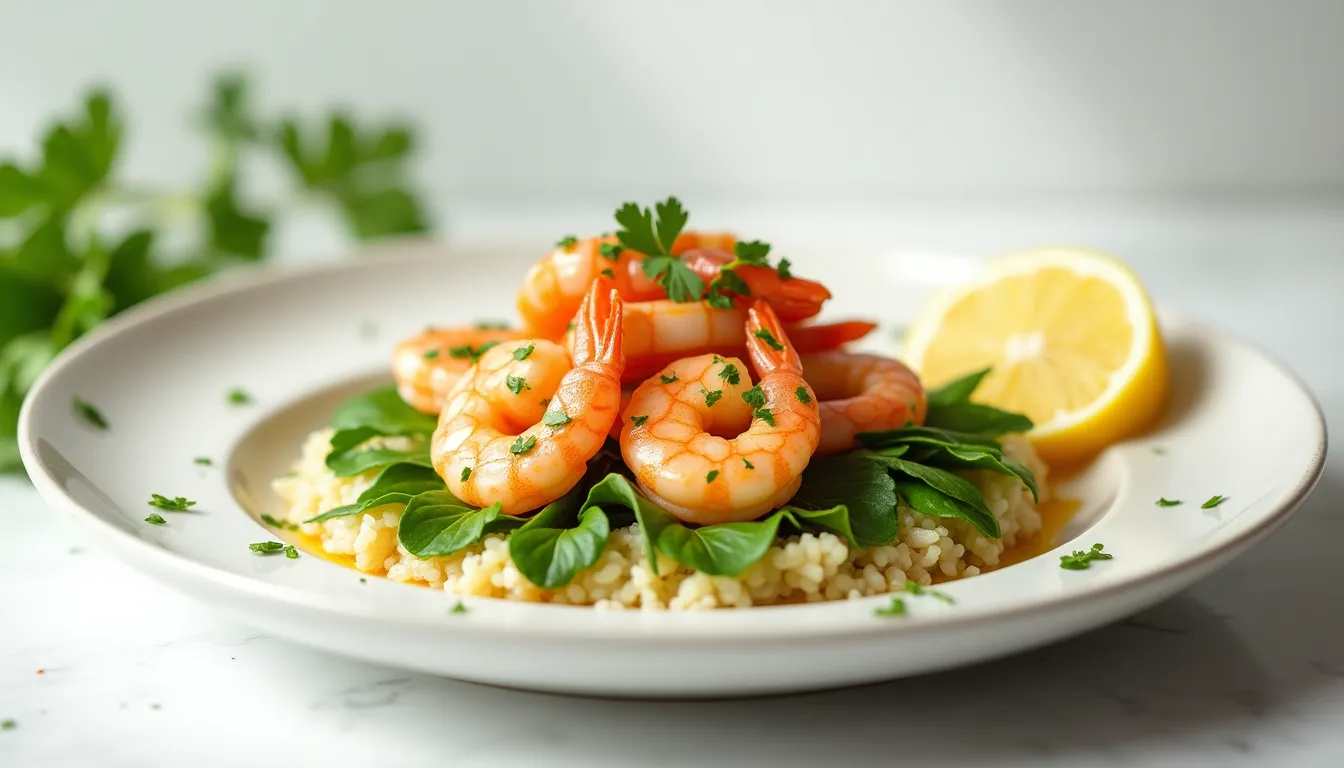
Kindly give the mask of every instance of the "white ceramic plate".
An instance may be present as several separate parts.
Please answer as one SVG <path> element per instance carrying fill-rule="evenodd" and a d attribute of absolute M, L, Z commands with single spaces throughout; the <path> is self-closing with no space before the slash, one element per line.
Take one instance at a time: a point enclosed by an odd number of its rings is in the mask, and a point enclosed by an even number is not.
<path fill-rule="evenodd" d="M 22 456 L 40 493 L 125 561 L 172 586 L 276 635 L 351 656 L 473 681 L 555 691 L 641 696 L 699 696 L 794 691 L 889 679 L 1000 656 L 1082 632 L 1158 602 L 1222 566 L 1282 524 L 1311 490 L 1323 467 L 1326 428 L 1316 403 L 1293 374 L 1243 342 L 1170 313 L 1162 315 L 1174 376 L 1169 412 L 1160 427 L 1140 440 L 1115 447 L 1061 490 L 1084 501 L 1055 551 L 1018 565 L 944 586 L 956 604 L 910 598 L 906 617 L 883 619 L 873 613 L 887 598 L 703 613 L 600 612 L 570 607 L 468 599 L 466 614 L 449 613 L 455 596 L 361 575 L 317 557 L 258 557 L 246 545 L 275 536 L 256 519 L 279 504 L 268 485 L 296 455 L 302 436 L 325 423 L 335 403 L 384 377 L 391 342 L 426 326 L 510 316 L 515 285 L 534 250 L 456 253 L 412 252 L 297 272 L 258 272 L 190 289 L 131 311 L 71 347 L 47 370 L 25 403 L 19 428 Z M 794 252 L 795 267 L 829 282 L 849 314 L 881 316 L 903 292 L 902 285 L 825 273 L 826 258 Z M 167 527 L 144 524 L 151 492 L 197 499 L 197 513 L 171 515 Z M 1061 570 L 1058 554 L 1102 542 L 1115 558 L 1083 571 Z M 71 411 L 75 395 L 92 402 L 108 417 L 110 431 L 94 431 Z M 254 394 L 253 406 L 230 406 L 224 394 L 235 386 Z M 1217 493 L 1229 498 L 1222 506 L 1202 511 L 1201 502 Z M 1183 499 L 1182 507 L 1158 508 L 1158 497 Z M 213 457 L 214 468 L 192 464 L 201 455 Z"/>

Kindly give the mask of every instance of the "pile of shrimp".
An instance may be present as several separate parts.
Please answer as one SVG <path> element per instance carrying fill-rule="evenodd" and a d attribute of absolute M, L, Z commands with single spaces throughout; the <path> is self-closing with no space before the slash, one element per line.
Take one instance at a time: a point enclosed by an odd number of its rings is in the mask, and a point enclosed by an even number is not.
<path fill-rule="evenodd" d="M 432 463 L 454 496 L 481 508 L 499 502 L 503 514 L 523 515 L 561 497 L 583 480 L 589 464 L 609 440 L 618 440 L 621 456 L 643 494 L 684 522 L 702 525 L 753 520 L 790 501 L 812 457 L 853 450 L 857 434 L 923 423 L 926 395 L 917 376 L 897 360 L 844 349 L 876 326 L 867 322 L 813 323 L 831 293 L 821 284 L 759 263 L 731 267 L 746 289 L 725 301 L 672 301 L 662 284 L 645 276 L 644 255 L 627 248 L 613 252 L 613 237 L 566 240 L 529 270 L 517 297 L 521 327 L 507 329 L 435 328 L 398 343 L 391 363 L 399 394 L 409 405 L 439 418 L 430 446 Z M 689 232 L 678 235 L 670 252 L 708 285 L 735 259 L 733 235 Z"/>

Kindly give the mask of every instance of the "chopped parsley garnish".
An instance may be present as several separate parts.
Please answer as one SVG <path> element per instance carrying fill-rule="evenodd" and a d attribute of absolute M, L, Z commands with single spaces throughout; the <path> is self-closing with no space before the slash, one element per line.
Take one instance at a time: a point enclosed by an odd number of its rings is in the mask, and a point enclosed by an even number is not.
<path fill-rule="evenodd" d="M 535 343 L 530 343 L 525 347 L 516 348 L 512 354 L 514 359 L 518 361 L 524 360 L 530 356 L 535 349 Z"/>
<path fill-rule="evenodd" d="M 449 612 L 452 614 L 465 614 L 468 610 L 464 604 L 459 600 L 452 607 Z"/>
<path fill-rule="evenodd" d="M 545 412 L 542 419 L 542 423 L 547 426 L 556 427 L 570 423 L 571 419 L 565 412 L 556 410 L 557 411 L 549 411 Z"/>
<path fill-rule="evenodd" d="M 703 390 L 705 395 L 706 407 L 712 407 L 723 395 L 723 390 L 712 390 L 714 391 Z"/>
<path fill-rule="evenodd" d="M 768 266 L 768 255 L 771 249 L 769 244 L 759 241 L 753 241 L 745 242 L 739 241 L 734 244 L 734 254 L 736 263 L 758 266 Z"/>
<path fill-rule="evenodd" d="M 512 375 L 506 375 L 506 385 L 509 390 L 516 395 L 520 394 L 523 389 L 530 389 L 526 382 L 525 378 Z"/>
<path fill-rule="evenodd" d="M 675 372 L 671 374 L 660 374 L 660 379 L 662 383 L 666 384 L 670 384 L 676 382 L 678 378 Z"/>
<path fill-rule="evenodd" d="M 460 476 L 460 482 L 466 482 L 469 478 L 472 471 L 471 467 L 463 467 Z"/>
<path fill-rule="evenodd" d="M 1201 505 L 1201 509 L 1210 509 L 1215 508 L 1222 504 L 1226 499 L 1226 497 L 1221 495 L 1215 495 Z"/>
<path fill-rule="evenodd" d="M 1088 569 L 1093 560 L 1108 560 L 1114 557 L 1110 554 L 1103 552 L 1104 546 L 1100 543 L 1094 543 L 1089 551 L 1075 551 L 1071 554 L 1061 556 L 1061 568 L 1069 570 L 1081 570 Z"/>
<path fill-rule="evenodd" d="M 904 600 L 899 597 L 893 597 L 890 604 L 885 607 L 880 607 L 874 610 L 874 614 L 880 617 L 885 617 L 902 616 L 906 614 L 906 606 Z"/>
<path fill-rule="evenodd" d="M 600 275 L 604 278 L 611 280 L 615 280 L 614 272 L 609 268 L 605 268 L 600 271 Z"/>
<path fill-rule="evenodd" d="M 772 334 L 768 329 L 761 328 L 755 331 L 753 335 L 763 341 L 775 351 L 781 351 L 785 348 Z"/>
<path fill-rule="evenodd" d="M 194 460 L 194 464 L 202 466 L 213 466 L 213 461 L 211 458 L 202 456 L 203 457 L 196 457 Z"/>
<path fill-rule="evenodd" d="M 739 242 L 734 243 L 734 260 L 722 266 L 710 286 L 709 302 L 713 306 L 726 309 L 732 307 L 731 293 L 746 296 L 752 295 L 749 286 L 735 271 L 737 267 L 744 265 L 763 267 L 768 267 L 768 255 L 772 246 L 761 241 Z"/>
<path fill-rule="evenodd" d="M 448 352 L 451 357 L 458 359 L 467 359 L 473 365 L 477 363 L 482 355 L 490 349 L 499 344 L 499 341 L 490 341 L 482 343 L 478 348 L 470 345 L 460 345 L 449 348 Z"/>
<path fill-rule="evenodd" d="M 706 478 L 706 482 L 707 484 L 711 483 L 719 476 L 720 472 L 719 470 L 712 470 L 707 473 Z"/>
<path fill-rule="evenodd" d="M 606 259 L 613 261 L 619 260 L 620 256 L 624 249 L 621 245 L 615 244 L 605 243 L 599 246 L 599 254 Z"/>
<path fill-rule="evenodd" d="M 658 282 L 673 302 L 699 301 L 704 291 L 704 281 L 671 252 L 671 247 L 686 224 L 688 215 L 675 197 L 669 197 L 665 202 L 655 204 L 653 212 L 634 203 L 623 204 L 614 215 L 621 228 L 615 233 L 622 246 L 646 255 L 641 267 L 646 276 Z"/>
<path fill-rule="evenodd" d="M 913 595 L 928 595 L 948 604 L 954 604 L 955 600 L 949 595 L 940 591 L 923 587 L 920 583 L 908 579 L 905 585 L 906 591 Z"/>
<path fill-rule="evenodd" d="M 725 359 L 721 356 L 717 354 L 712 354 L 712 362 L 717 363 L 724 363 Z"/>
<path fill-rule="evenodd" d="M 363 584 L 367 584 L 367 580 L 364 576 L 359 578 L 359 583 Z"/>
<path fill-rule="evenodd" d="M 166 524 L 166 520 L 162 516 L 157 513 L 153 513 L 144 519 L 145 522 L 155 525 L 162 525 Z"/>
<path fill-rule="evenodd" d="M 632 416 L 630 420 L 637 427 L 642 426 L 646 422 L 649 417 L 646 415 L 642 415 L 638 416 Z"/>
<path fill-rule="evenodd" d="M 296 531 L 300 529 L 297 524 L 278 519 L 268 514 L 262 514 L 261 519 L 263 523 L 269 526 L 281 529 Z"/>
<path fill-rule="evenodd" d="M 813 399 L 811 394 L 805 386 L 800 386 L 794 391 L 799 402 L 806 404 L 811 403 Z"/>
<path fill-rule="evenodd" d="M 740 373 L 737 367 L 733 364 L 726 364 L 718 373 L 718 377 L 722 379 L 729 385 L 737 385 L 740 381 Z"/>
<path fill-rule="evenodd" d="M 240 388 L 235 388 L 227 393 L 227 400 L 230 405 L 247 405 L 253 402 L 252 396 L 247 392 Z"/>
<path fill-rule="evenodd" d="M 298 550 L 292 545 L 286 545 L 283 550 L 286 558 L 291 559 L 297 559 L 299 556 Z"/>
<path fill-rule="evenodd" d="M 266 541 L 249 544 L 249 548 L 253 553 L 260 554 L 266 554 L 283 550 L 285 545 L 279 542 L 273 541 Z"/>
<path fill-rule="evenodd" d="M 780 260 L 777 270 L 778 275 L 781 280 L 787 280 L 792 279 L 791 268 L 791 262 L 786 258 Z"/>
<path fill-rule="evenodd" d="M 776 422 L 771 410 L 764 408 L 756 408 L 753 415 L 765 422 L 772 427 L 776 426 Z"/>
<path fill-rule="evenodd" d="M 578 242 L 576 236 L 572 235 L 566 235 L 555 243 L 556 247 L 568 251 L 574 247 Z"/>
<path fill-rule="evenodd" d="M 93 405 L 75 395 L 72 399 L 72 407 L 76 414 L 91 426 L 102 431 L 106 431 L 109 427 L 109 423 L 100 411 Z"/>
<path fill-rule="evenodd" d="M 11 719 L 6 719 L 0 722 L 0 730 L 12 730 L 16 728 L 17 724 L 15 720 Z"/>
<path fill-rule="evenodd" d="M 1172 507 L 1181 505 L 1183 502 L 1180 500 L 1169 500 L 1163 497 L 1156 502 L 1156 505 L 1160 507 Z"/>
<path fill-rule="evenodd" d="M 437 358 L 441 354 L 440 350 L 436 349 L 428 349 L 423 354 L 423 358 L 427 360 L 432 360 Z"/>
<path fill-rule="evenodd" d="M 749 470 L 754 469 L 754 465 L 748 460 L 744 457 L 741 458 L 745 468 Z"/>
<path fill-rule="evenodd" d="M 742 393 L 741 397 L 746 403 L 754 408 L 760 408 L 764 407 L 766 400 L 765 396 L 759 385 L 759 384 Z"/>
<path fill-rule="evenodd" d="M 171 511 L 183 511 L 195 505 L 197 503 L 180 496 L 170 499 L 159 494 L 152 494 L 152 497 L 148 504 L 153 507 Z"/>
<path fill-rule="evenodd" d="M 509 322 L 496 320 L 479 320 L 474 323 L 474 327 L 478 330 L 508 330 L 510 326 Z"/>
<path fill-rule="evenodd" d="M 526 437 L 518 436 L 510 447 L 510 452 L 516 455 L 521 455 L 530 452 L 535 446 L 537 442 L 536 436 L 530 436 Z"/>

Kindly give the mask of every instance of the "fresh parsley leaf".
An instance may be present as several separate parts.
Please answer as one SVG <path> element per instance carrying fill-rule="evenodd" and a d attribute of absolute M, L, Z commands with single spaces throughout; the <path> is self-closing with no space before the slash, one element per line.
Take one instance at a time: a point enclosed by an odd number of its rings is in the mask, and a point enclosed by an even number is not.
<path fill-rule="evenodd" d="M 555 246 L 566 251 L 572 250 L 578 241 L 575 235 L 566 235 L 556 242 Z"/>
<path fill-rule="evenodd" d="M 741 459 L 746 469 L 751 470 L 755 468 L 753 464 L 749 460 L 743 457 Z"/>
<path fill-rule="evenodd" d="M 526 382 L 525 378 L 512 375 L 506 375 L 506 387 L 515 395 L 519 395 L 525 388 L 530 389 Z"/>
<path fill-rule="evenodd" d="M 737 262 L 759 266 L 768 266 L 768 255 L 771 249 L 769 244 L 759 241 L 743 242 L 739 241 L 734 244 L 734 255 Z"/>
<path fill-rule="evenodd" d="M 742 399 L 750 406 L 754 408 L 760 408 L 764 407 L 766 400 L 765 396 L 759 384 L 758 384 L 741 394 Z"/>
<path fill-rule="evenodd" d="M 562 411 L 556 410 L 548 410 L 543 414 L 542 423 L 546 426 L 556 427 L 565 425 L 571 421 L 570 417 Z"/>
<path fill-rule="evenodd" d="M 811 394 L 808 390 L 806 386 L 800 386 L 794 391 L 799 402 L 806 404 L 811 403 L 813 399 Z"/>
<path fill-rule="evenodd" d="M 438 349 L 429 349 L 422 353 L 422 357 L 427 360 L 432 360 L 437 358 L 442 352 Z"/>
<path fill-rule="evenodd" d="M 771 410 L 766 408 L 758 408 L 754 410 L 754 417 L 760 419 L 772 427 L 776 427 L 776 422 L 773 414 Z"/>
<path fill-rule="evenodd" d="M 72 398 L 72 407 L 77 415 L 81 417 L 85 422 L 99 430 L 106 431 L 109 427 L 109 423 L 100 411 L 93 405 L 77 396 Z"/>
<path fill-rule="evenodd" d="M 615 217 L 620 227 L 615 234 L 622 245 L 643 254 L 647 257 L 670 256 L 670 252 L 665 252 L 656 236 L 652 212 L 648 209 L 642 209 L 635 203 L 629 201 L 616 210 Z"/>
<path fill-rule="evenodd" d="M 925 595 L 933 597 L 947 604 L 954 604 L 955 600 L 949 595 L 941 591 L 928 588 L 912 580 L 907 580 L 905 584 L 905 590 L 911 594 L 916 595 Z"/>
<path fill-rule="evenodd" d="M 689 214 L 683 208 L 679 200 L 675 197 L 669 197 L 666 201 L 654 204 L 657 215 L 656 232 L 661 248 L 660 253 L 669 254 L 677 237 L 685 227 Z"/>
<path fill-rule="evenodd" d="M 722 379 L 729 385 L 738 385 L 740 382 L 740 373 L 737 367 L 733 364 L 727 364 L 717 373 L 718 377 Z"/>
<path fill-rule="evenodd" d="M 468 344 L 453 346 L 448 351 L 450 356 L 456 359 L 468 359 L 471 365 L 477 364 L 482 355 L 500 343 L 499 341 L 488 341 L 483 343 L 478 347 L 474 347 Z"/>
<path fill-rule="evenodd" d="M 1160 507 L 1176 507 L 1184 503 L 1180 500 L 1170 500 L 1163 497 L 1156 502 L 1156 505 Z"/>
<path fill-rule="evenodd" d="M 276 518 L 268 514 L 262 514 L 260 519 L 264 524 L 278 529 L 295 531 L 299 530 L 299 525 Z"/>
<path fill-rule="evenodd" d="M 903 599 L 899 597 L 892 597 L 889 605 L 884 607 L 879 607 L 874 610 L 874 614 L 880 617 L 893 617 L 906 615 L 907 611 L 905 603 Z"/>
<path fill-rule="evenodd" d="M 711 285 L 711 292 L 706 298 L 707 303 L 712 307 L 719 309 L 732 309 L 734 305 L 731 296 L 716 291 L 714 285 Z"/>
<path fill-rule="evenodd" d="M 510 447 L 510 452 L 516 455 L 522 455 L 527 453 L 534 449 L 537 442 L 537 436 L 531 436 L 525 437 L 519 436 Z"/>
<path fill-rule="evenodd" d="M 229 404 L 239 406 L 252 404 L 253 400 L 250 394 L 241 388 L 234 388 L 227 393 L 227 400 Z"/>
<path fill-rule="evenodd" d="M 777 273 L 780 280 L 787 280 L 792 279 L 791 268 L 791 262 L 786 258 L 780 260 L 777 270 Z"/>
<path fill-rule="evenodd" d="M 143 520 L 146 522 L 155 525 L 162 525 L 166 524 L 166 520 L 162 516 L 157 513 L 152 513 Z"/>
<path fill-rule="evenodd" d="M 18 723 L 13 719 L 6 719 L 0 722 L 0 730 L 12 730 L 16 728 Z"/>
<path fill-rule="evenodd" d="M 624 249 L 620 244 L 603 243 L 598 247 L 599 255 L 608 260 L 613 261 L 618 261 Z M 603 271 L 610 272 L 609 269 Z"/>
<path fill-rule="evenodd" d="M 299 556 L 298 550 L 292 545 L 286 545 L 283 550 L 286 558 L 291 559 L 297 559 Z"/>
<path fill-rule="evenodd" d="M 609 268 L 605 268 L 600 271 L 600 276 L 609 280 L 614 280 L 615 276 L 613 270 Z"/>
<path fill-rule="evenodd" d="M 711 391 L 707 390 L 703 390 L 705 395 L 706 406 L 711 407 L 721 399 L 723 395 L 723 390 L 715 390 Z"/>
<path fill-rule="evenodd" d="M 213 466 L 213 461 L 210 457 L 197 457 L 193 460 L 195 464 L 201 466 Z"/>
<path fill-rule="evenodd" d="M 283 550 L 286 545 L 275 541 L 266 541 L 249 544 L 249 549 L 256 554 L 266 554 Z"/>
<path fill-rule="evenodd" d="M 704 292 L 704 281 L 671 253 L 671 248 L 689 217 L 677 199 L 673 197 L 655 205 L 657 221 L 648 209 L 641 209 L 636 203 L 626 203 L 617 210 L 615 218 L 621 226 L 616 235 L 622 246 L 646 255 L 642 267 L 646 276 L 662 285 L 668 296 L 674 302 L 698 301 Z"/>
<path fill-rule="evenodd" d="M 706 484 L 712 483 L 720 474 L 720 470 L 710 470 L 706 476 Z"/>
<path fill-rule="evenodd" d="M 1215 508 L 1222 504 L 1226 499 L 1227 497 L 1220 495 L 1213 496 L 1203 504 L 1201 506 L 1202 509 L 1210 509 Z"/>
<path fill-rule="evenodd" d="M 469 478 L 472 471 L 470 467 L 463 467 L 463 468 L 460 474 L 460 482 L 466 482 Z"/>
<path fill-rule="evenodd" d="M 197 503 L 180 496 L 171 499 L 159 494 L 151 494 L 152 498 L 148 502 L 149 506 L 170 511 L 185 511 Z"/>
<path fill-rule="evenodd" d="M 681 303 L 698 301 L 704 292 L 704 281 L 678 258 L 671 256 L 649 256 L 642 262 L 642 268 L 646 276 L 662 285 L 670 300 Z"/>
<path fill-rule="evenodd" d="M 762 328 L 755 331 L 753 335 L 760 339 L 775 351 L 781 351 L 785 349 L 784 345 L 774 338 L 771 332 L 767 329 Z"/>
<path fill-rule="evenodd" d="M 512 355 L 515 360 L 520 361 L 527 359 L 532 354 L 535 349 L 535 343 L 530 343 L 525 347 L 515 348 Z"/>
<path fill-rule="evenodd" d="M 648 417 L 647 415 L 641 415 L 637 416 L 632 416 L 630 420 L 637 427 L 641 426 L 647 421 Z"/>
<path fill-rule="evenodd" d="M 662 383 L 667 384 L 677 382 L 678 378 L 675 372 L 671 374 L 660 374 L 660 379 Z"/>
<path fill-rule="evenodd" d="M 1104 546 L 1100 543 L 1094 543 L 1089 551 L 1075 551 L 1071 554 L 1061 556 L 1061 568 L 1069 570 L 1083 570 L 1088 569 L 1093 561 L 1113 559 L 1113 555 L 1103 552 Z"/>
<path fill-rule="evenodd" d="M 448 613 L 456 615 L 466 614 L 468 610 L 462 602 L 458 599 Z"/>

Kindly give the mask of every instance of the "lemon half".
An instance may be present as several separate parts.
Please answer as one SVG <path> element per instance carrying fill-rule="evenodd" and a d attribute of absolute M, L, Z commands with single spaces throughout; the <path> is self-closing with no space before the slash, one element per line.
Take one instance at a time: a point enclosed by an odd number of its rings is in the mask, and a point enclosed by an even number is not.
<path fill-rule="evenodd" d="M 1166 358 L 1153 305 L 1137 276 L 1121 262 L 1095 251 L 1060 247 L 1016 253 L 991 261 L 977 279 L 933 299 L 910 329 L 906 346 L 907 360 L 931 389 L 970 372 L 993 367 L 972 399 L 1007 410 L 1028 414 L 1036 426 L 1027 436 L 1045 460 L 1064 463 L 1085 459 L 1110 445 L 1142 431 L 1154 420 L 1164 404 L 1168 382 Z"/>

